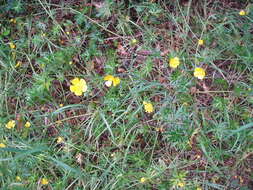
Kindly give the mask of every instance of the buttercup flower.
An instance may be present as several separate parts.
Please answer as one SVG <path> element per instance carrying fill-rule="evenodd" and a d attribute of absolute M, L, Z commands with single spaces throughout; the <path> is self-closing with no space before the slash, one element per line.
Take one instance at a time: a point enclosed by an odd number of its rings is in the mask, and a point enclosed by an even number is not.
<path fill-rule="evenodd" d="M 14 128 L 16 123 L 15 120 L 11 120 L 4 126 L 9 129 L 10 129 Z"/>
<path fill-rule="evenodd" d="M 154 110 L 152 103 L 144 101 L 143 103 L 145 112 L 150 113 L 152 113 Z"/>
<path fill-rule="evenodd" d="M 177 185 L 179 187 L 184 187 L 185 186 L 185 182 L 178 182 Z"/>
<path fill-rule="evenodd" d="M 60 108 L 61 107 L 65 106 L 63 104 L 59 104 Z"/>
<path fill-rule="evenodd" d="M 132 45 L 136 45 L 138 42 L 138 40 L 136 39 L 132 39 L 130 43 Z"/>
<path fill-rule="evenodd" d="M 198 41 L 198 45 L 204 45 L 204 40 L 200 39 Z"/>
<path fill-rule="evenodd" d="M 21 177 L 20 176 L 16 176 L 16 181 L 21 181 Z"/>
<path fill-rule="evenodd" d="M 119 77 L 115 77 L 111 75 L 106 75 L 104 78 L 105 82 L 106 80 L 105 85 L 108 87 L 112 86 L 110 85 L 116 86 L 120 84 L 120 78 Z"/>
<path fill-rule="evenodd" d="M 178 57 L 173 57 L 175 58 L 171 58 L 169 61 L 169 66 L 174 69 L 177 68 L 180 63 L 180 61 Z"/>
<path fill-rule="evenodd" d="M 10 19 L 10 22 L 16 24 L 16 19 L 12 19 L 14 18 Z"/>
<path fill-rule="evenodd" d="M 0 143 L 0 148 L 5 148 L 7 146 L 3 143 Z"/>
<path fill-rule="evenodd" d="M 244 10 L 241 10 L 239 13 L 239 15 L 244 16 L 247 14 Z"/>
<path fill-rule="evenodd" d="M 74 93 L 76 96 L 80 96 L 85 92 L 87 91 L 87 85 L 85 80 L 84 79 L 74 78 L 75 79 L 71 80 L 72 85 L 70 87 L 70 91 Z"/>
<path fill-rule="evenodd" d="M 48 185 L 49 183 L 48 179 L 44 178 L 42 178 L 41 183 L 43 185 Z"/>
<path fill-rule="evenodd" d="M 57 143 L 59 144 L 64 142 L 64 138 L 59 136 L 57 139 Z"/>
<path fill-rule="evenodd" d="M 25 124 L 26 129 L 27 128 L 30 128 L 31 124 L 31 123 L 27 121 Z"/>
<path fill-rule="evenodd" d="M 144 177 L 142 177 L 140 180 L 141 183 L 144 183 L 148 180 Z"/>
<path fill-rule="evenodd" d="M 194 72 L 194 76 L 199 79 L 203 79 L 204 78 L 206 74 L 204 69 L 199 67 L 195 68 Z"/>
<path fill-rule="evenodd" d="M 9 45 L 11 49 L 15 49 L 16 47 L 16 45 L 14 43 L 10 42 Z"/>

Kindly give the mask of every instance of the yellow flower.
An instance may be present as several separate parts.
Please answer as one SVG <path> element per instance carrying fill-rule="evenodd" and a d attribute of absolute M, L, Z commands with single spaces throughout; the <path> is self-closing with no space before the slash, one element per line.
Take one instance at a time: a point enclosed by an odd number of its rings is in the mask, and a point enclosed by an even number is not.
<path fill-rule="evenodd" d="M 63 107 L 64 105 L 63 104 L 59 104 L 59 107 Z"/>
<path fill-rule="evenodd" d="M 57 143 L 59 144 L 64 142 L 64 138 L 59 136 L 57 139 Z"/>
<path fill-rule="evenodd" d="M 69 65 L 72 65 L 74 63 L 71 61 L 69 61 Z"/>
<path fill-rule="evenodd" d="M 21 177 L 20 176 L 16 176 L 16 181 L 21 181 Z"/>
<path fill-rule="evenodd" d="M 68 35 L 70 35 L 70 32 L 68 31 L 65 33 Z"/>
<path fill-rule="evenodd" d="M 10 42 L 9 45 L 11 49 L 15 49 L 16 47 L 16 45 L 14 43 Z"/>
<path fill-rule="evenodd" d="M 194 72 L 194 76 L 199 79 L 203 79 L 204 78 L 206 74 L 204 69 L 199 67 L 195 68 Z"/>
<path fill-rule="evenodd" d="M 138 42 L 138 40 L 136 39 L 132 39 L 130 43 L 132 44 L 130 45 L 134 45 L 133 46 L 137 44 Z"/>
<path fill-rule="evenodd" d="M 143 103 L 145 111 L 145 112 L 150 113 L 152 113 L 154 110 L 152 103 L 144 101 Z"/>
<path fill-rule="evenodd" d="M 0 143 L 0 148 L 5 148 L 7 146 L 3 143 Z"/>
<path fill-rule="evenodd" d="M 11 120 L 4 126 L 9 129 L 10 129 L 14 128 L 16 123 L 15 120 Z"/>
<path fill-rule="evenodd" d="M 26 129 L 27 128 L 30 128 L 31 124 L 31 123 L 27 121 L 25 124 Z"/>
<path fill-rule="evenodd" d="M 14 18 L 10 19 L 10 22 L 15 24 L 16 23 L 16 19 L 12 19 Z"/>
<path fill-rule="evenodd" d="M 87 85 L 85 80 L 84 79 L 74 78 L 75 79 L 71 80 L 72 85 L 70 87 L 70 91 L 74 93 L 76 96 L 80 96 L 85 92 L 87 91 Z"/>
<path fill-rule="evenodd" d="M 204 45 L 204 40 L 200 39 L 198 41 L 198 45 L 201 45 L 199 46 Z"/>
<path fill-rule="evenodd" d="M 184 187 L 185 186 L 185 182 L 178 182 L 177 185 L 179 187 Z"/>
<path fill-rule="evenodd" d="M 239 15 L 244 16 L 247 14 L 244 10 L 241 10 L 239 13 Z"/>
<path fill-rule="evenodd" d="M 201 187 L 197 187 L 196 190 L 202 190 L 202 188 Z"/>
<path fill-rule="evenodd" d="M 48 179 L 44 178 L 42 178 L 41 183 L 43 185 L 48 185 L 49 182 Z"/>
<path fill-rule="evenodd" d="M 140 180 L 141 183 L 144 183 L 148 180 L 144 177 L 142 177 Z"/>
<path fill-rule="evenodd" d="M 116 86 L 120 84 L 120 78 L 119 77 L 115 77 L 111 75 L 106 75 L 104 78 L 105 82 L 106 80 L 105 85 L 108 87 L 112 86 L 110 85 Z"/>
<path fill-rule="evenodd" d="M 20 67 L 22 63 L 21 61 L 17 61 L 16 66 L 15 64 L 15 68 Z"/>
<path fill-rule="evenodd" d="M 174 69 L 177 68 L 180 63 L 180 61 L 178 57 L 173 57 L 175 58 L 171 58 L 169 61 L 169 66 Z"/>

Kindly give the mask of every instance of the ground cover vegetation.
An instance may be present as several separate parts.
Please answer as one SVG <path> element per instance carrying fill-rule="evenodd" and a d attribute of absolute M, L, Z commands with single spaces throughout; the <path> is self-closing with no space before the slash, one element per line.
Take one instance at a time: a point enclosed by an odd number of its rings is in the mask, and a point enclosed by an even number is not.
<path fill-rule="evenodd" d="M 42 189 L 49 190 L 108 189 L 123 190 L 127 189 L 154 190 L 182 189 L 187 190 L 229 189 L 248 190 L 253 189 L 253 68 L 253 5 L 248 0 L 138 0 L 93 0 L 0 0 L 0 189 L 5 190 Z"/>

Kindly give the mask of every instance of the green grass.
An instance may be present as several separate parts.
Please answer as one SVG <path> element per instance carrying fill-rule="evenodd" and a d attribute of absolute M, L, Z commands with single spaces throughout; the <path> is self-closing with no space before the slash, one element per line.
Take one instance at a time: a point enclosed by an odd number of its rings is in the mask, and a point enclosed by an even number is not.
<path fill-rule="evenodd" d="M 249 190 L 253 188 L 252 176 L 253 154 L 252 132 L 253 122 L 253 53 L 252 36 L 253 6 L 247 1 L 234 1 L 230 4 L 224 4 L 219 1 L 182 2 L 161 0 L 151 1 L 116 1 L 108 0 L 98 3 L 87 1 L 37 1 L 3 0 L 0 4 L 0 143 L 7 146 L 0 149 L 0 190 L 43 189 L 69 190 L 94 189 L 155 189 L 159 190 L 176 189 L 194 190 L 229 189 Z M 70 91 L 71 80 L 76 77 L 84 79 L 87 84 L 87 91 L 80 97 Z M 116 86 L 106 87 L 104 79 L 107 74 L 120 78 L 120 84 Z M 194 77 L 194 70 L 197 66 L 205 69 L 206 75 L 203 81 Z M 179 57 L 180 65 L 175 69 L 169 68 L 169 58 Z M 154 109 L 152 113 L 145 113 L 143 101 L 152 103 Z M 6 125 L 12 119 L 17 123 L 13 129 L 7 129 Z M 244 16 L 238 15 L 241 8 L 248 13 Z M 43 177 L 50 182 L 46 185 L 41 184 Z M 198 45 L 198 39 L 204 39 L 204 45 Z M 30 129 L 24 126 L 28 120 L 31 124 Z M 58 137 L 62 137 L 64 142 L 57 142 Z M 16 47 L 11 49 L 10 43 L 14 43 Z"/>

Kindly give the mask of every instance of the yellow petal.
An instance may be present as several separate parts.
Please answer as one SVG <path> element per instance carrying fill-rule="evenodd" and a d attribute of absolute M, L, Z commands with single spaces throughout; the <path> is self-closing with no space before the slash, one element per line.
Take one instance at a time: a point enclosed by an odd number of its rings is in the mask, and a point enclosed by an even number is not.
<path fill-rule="evenodd" d="M 7 146 L 3 143 L 0 143 L 0 148 L 5 148 Z"/>
<path fill-rule="evenodd" d="M 14 128 L 16 123 L 15 120 L 11 120 L 4 126 L 9 129 L 10 129 Z"/>
<path fill-rule="evenodd" d="M 10 22 L 15 24 L 16 23 L 16 19 L 12 19 L 14 18 L 10 19 Z"/>
<path fill-rule="evenodd" d="M 71 83 L 74 85 L 78 84 L 80 81 L 80 79 L 79 78 L 75 78 L 71 80 Z"/>
<path fill-rule="evenodd" d="M 10 44 L 9 42 L 9 45 L 11 49 L 15 49 L 16 47 L 16 45 L 15 44 L 11 42 Z"/>
<path fill-rule="evenodd" d="M 185 186 L 185 182 L 178 182 L 177 186 L 178 185 L 180 187 L 184 187 Z"/>
<path fill-rule="evenodd" d="M 83 92 L 86 92 L 87 90 L 87 85 L 85 80 L 84 79 L 80 79 L 80 80 L 79 84 L 78 84 Z"/>
<path fill-rule="evenodd" d="M 144 177 L 142 177 L 140 180 L 141 183 L 144 183 L 148 180 Z"/>
<path fill-rule="evenodd" d="M 70 87 L 70 91 L 74 93 L 76 90 L 76 86 L 72 85 Z"/>
<path fill-rule="evenodd" d="M 80 79 L 79 84 L 83 86 L 86 85 L 86 81 L 84 79 Z"/>
<path fill-rule="evenodd" d="M 64 138 L 62 137 L 58 137 L 57 140 L 58 145 L 59 144 L 64 142 Z"/>
<path fill-rule="evenodd" d="M 73 93 L 77 96 L 82 96 L 83 92 L 82 90 L 77 90 Z"/>
<path fill-rule="evenodd" d="M 41 183 L 42 185 L 46 185 L 50 182 L 45 178 L 42 178 Z"/>
<path fill-rule="evenodd" d="M 241 10 L 239 13 L 239 15 L 244 16 L 247 14 L 244 10 Z"/>
<path fill-rule="evenodd" d="M 203 45 L 204 44 L 204 40 L 200 39 L 199 41 L 198 39 L 198 45 Z"/>
<path fill-rule="evenodd" d="M 20 61 L 18 61 L 15 66 L 16 69 L 18 67 L 21 66 L 22 62 Z"/>
<path fill-rule="evenodd" d="M 114 77 L 111 75 L 106 75 L 104 78 L 105 81 L 113 81 Z"/>
<path fill-rule="evenodd" d="M 16 181 L 21 181 L 21 180 L 20 176 L 16 176 Z"/>
<path fill-rule="evenodd" d="M 120 84 L 120 78 L 118 77 L 114 77 L 113 80 L 113 86 L 116 86 Z"/>

